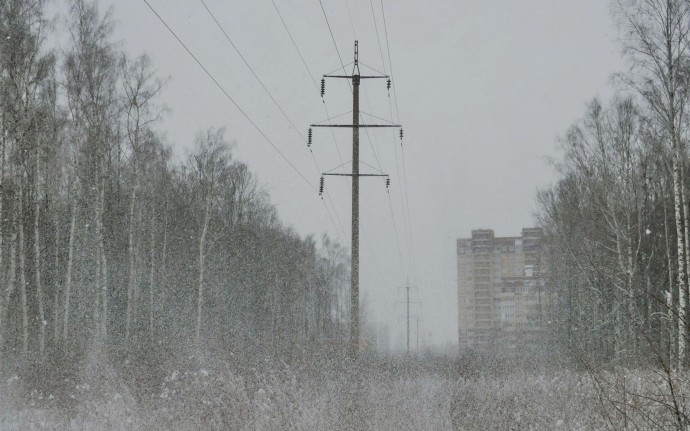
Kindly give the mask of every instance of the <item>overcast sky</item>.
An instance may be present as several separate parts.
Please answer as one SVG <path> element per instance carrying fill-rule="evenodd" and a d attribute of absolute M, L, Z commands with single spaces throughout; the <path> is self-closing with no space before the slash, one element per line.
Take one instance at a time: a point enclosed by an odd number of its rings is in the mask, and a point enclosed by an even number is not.
<path fill-rule="evenodd" d="M 421 317 L 421 334 L 438 344 L 457 343 L 457 313 L 455 240 L 478 228 L 493 228 L 499 236 L 511 236 L 534 224 L 535 191 L 553 181 L 555 175 L 546 158 L 558 156 L 557 139 L 584 111 L 585 104 L 596 95 L 607 101 L 611 96 L 610 75 L 624 68 L 607 0 L 382 0 L 387 25 L 384 29 L 381 0 L 322 0 L 343 63 L 352 62 L 354 40 L 358 38 L 361 64 L 391 73 L 385 34 L 387 28 L 395 91 L 389 100 L 383 79 L 363 82 L 361 110 L 382 118 L 397 121 L 395 96 L 405 134 L 402 150 L 395 131 L 386 129 L 362 133 L 362 161 L 391 175 L 390 195 L 379 177 L 361 180 L 361 289 L 367 303 L 369 319 L 390 325 L 392 341 L 401 344 L 404 338 L 403 306 L 394 307 L 395 301 L 403 301 L 406 278 L 417 288 L 412 298 L 423 303 L 411 313 Z M 228 138 L 236 142 L 235 157 L 248 163 L 268 190 L 282 220 L 303 235 L 327 233 L 350 247 L 350 190 L 346 178 L 328 177 L 326 184 L 329 194 L 322 202 L 316 191 L 321 174 L 351 160 L 351 130 L 336 130 L 335 140 L 328 129 L 314 129 L 314 162 L 302 138 L 311 124 L 327 119 L 319 93 L 293 45 L 271 0 L 237 1 L 204 0 L 226 32 L 298 130 L 294 129 L 267 95 L 198 0 L 148 0 L 235 101 L 295 167 L 291 167 L 224 95 L 158 20 L 143 0 L 114 0 L 115 38 L 130 55 L 149 53 L 160 76 L 170 78 L 161 99 L 171 110 L 161 127 L 181 158 L 190 152 L 195 132 L 206 127 L 226 127 Z M 318 0 L 274 0 L 314 79 L 342 66 Z M 352 110 L 350 90 L 344 80 L 328 80 L 324 102 L 332 117 Z M 364 122 L 381 121 L 365 115 Z M 405 199 L 409 197 L 409 224 Z M 363 164 L 362 171 L 375 172 Z"/>

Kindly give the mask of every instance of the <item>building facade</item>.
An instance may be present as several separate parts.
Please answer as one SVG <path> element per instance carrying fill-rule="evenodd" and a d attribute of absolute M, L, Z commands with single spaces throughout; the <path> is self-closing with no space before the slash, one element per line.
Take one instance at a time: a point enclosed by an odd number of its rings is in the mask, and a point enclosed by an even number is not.
<path fill-rule="evenodd" d="M 524 228 L 520 237 L 496 237 L 493 230 L 487 229 L 473 230 L 470 238 L 457 239 L 458 308 L 459 324 L 458 338 L 460 350 L 480 347 L 493 341 L 514 342 L 521 334 L 537 332 L 541 329 L 541 318 L 544 308 L 544 281 L 542 275 L 542 262 L 544 254 L 543 230 L 539 228 Z"/>

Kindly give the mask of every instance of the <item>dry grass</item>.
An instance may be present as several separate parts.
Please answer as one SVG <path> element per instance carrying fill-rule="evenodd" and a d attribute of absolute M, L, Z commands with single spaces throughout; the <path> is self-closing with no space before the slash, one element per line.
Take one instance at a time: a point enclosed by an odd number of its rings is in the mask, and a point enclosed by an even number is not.
<path fill-rule="evenodd" d="M 475 369 L 471 373 L 449 361 L 425 362 L 390 359 L 365 361 L 355 366 L 344 360 L 288 366 L 281 362 L 239 365 L 229 361 L 188 362 L 181 368 L 168 367 L 160 381 L 145 383 L 147 375 L 135 380 L 123 378 L 122 373 L 102 359 L 97 366 L 85 367 L 76 380 L 65 380 L 61 393 L 73 402 L 68 403 L 36 388 L 29 390 L 21 378 L 11 377 L 3 383 L 0 399 L 0 430 L 329 430 L 352 429 L 383 430 L 522 430 L 677 429 L 679 424 L 673 400 L 679 401 L 678 410 L 682 415 L 690 386 L 686 375 L 675 375 L 672 380 L 675 398 L 671 394 L 668 376 L 653 370 L 633 370 L 617 369 L 592 373 L 585 371 L 535 371 Z"/>

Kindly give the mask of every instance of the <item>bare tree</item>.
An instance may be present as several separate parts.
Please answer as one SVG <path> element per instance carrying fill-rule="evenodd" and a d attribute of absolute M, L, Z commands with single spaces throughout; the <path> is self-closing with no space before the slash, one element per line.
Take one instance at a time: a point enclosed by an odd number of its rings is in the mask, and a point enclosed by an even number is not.
<path fill-rule="evenodd" d="M 115 140 L 114 130 L 114 120 L 117 113 L 116 90 L 118 75 L 118 55 L 108 38 L 114 28 L 108 12 L 102 17 L 96 5 L 82 0 L 73 0 L 71 5 L 72 19 L 71 33 L 73 45 L 65 60 L 65 70 L 68 101 L 72 120 L 79 133 L 81 158 L 78 173 L 84 194 L 82 202 L 91 210 L 92 237 L 94 278 L 92 311 L 93 329 L 97 340 L 103 341 L 107 334 L 108 310 L 108 264 L 105 246 L 105 228 L 104 224 L 105 192 L 108 175 L 109 154 Z"/>
<path fill-rule="evenodd" d="M 227 180 L 230 169 L 230 147 L 224 138 L 224 129 L 210 129 L 204 133 L 199 133 L 196 138 L 195 143 L 196 148 L 190 159 L 191 175 L 194 186 L 197 191 L 200 205 L 202 209 L 201 218 L 199 225 L 198 254 L 197 303 L 195 338 L 199 343 L 201 334 L 205 276 L 206 267 L 205 263 L 208 244 L 209 227 L 212 215 L 215 208 L 220 186 Z"/>
<path fill-rule="evenodd" d="M 688 216 L 683 192 L 682 175 L 685 164 L 685 151 L 681 134 L 690 87 L 687 70 L 690 23 L 690 3 L 686 0 L 616 0 L 618 20 L 624 32 L 625 53 L 630 61 L 631 69 L 629 74 L 623 77 L 625 82 L 643 97 L 655 119 L 659 123 L 672 150 L 672 170 L 678 273 L 677 277 L 678 289 L 678 336 L 677 359 L 679 367 L 685 364 L 687 331 L 686 317 L 688 268 L 689 257 L 684 239 L 687 235 Z"/>
<path fill-rule="evenodd" d="M 45 53 L 43 48 L 49 25 L 43 14 L 44 1 L 33 1 L 12 0 L 0 3 L 0 26 L 3 42 L 0 46 L 0 88 L 2 92 L 3 127 L 4 131 L 3 152 L 8 151 L 11 162 L 16 164 L 11 181 L 19 193 L 15 204 L 19 211 L 17 221 L 20 268 L 19 282 L 22 329 L 22 353 L 28 353 L 29 333 L 29 316 L 27 287 L 27 256 L 26 241 L 24 227 L 29 224 L 27 208 L 24 204 L 31 186 L 29 182 L 32 169 L 31 156 L 38 157 L 38 153 L 31 150 L 40 147 L 40 126 L 41 122 L 39 104 L 40 90 L 51 70 L 54 59 L 52 55 Z M 37 284 L 38 296 L 39 319 L 43 312 L 43 300 L 40 284 Z M 37 259 L 33 271 L 40 271 L 40 259 Z M 32 179 L 38 181 L 37 171 Z"/>
<path fill-rule="evenodd" d="M 139 251 L 135 240 L 140 229 L 139 223 L 141 207 L 138 203 L 140 184 L 140 172 L 145 169 L 155 156 L 157 142 L 153 139 L 150 125 L 160 117 L 160 111 L 153 105 L 153 100 L 162 88 L 162 82 L 156 78 L 148 56 L 144 55 L 137 58 L 123 62 L 123 86 L 125 98 L 125 130 L 130 152 L 131 180 L 129 211 L 129 229 L 128 246 L 129 276 L 128 280 L 125 331 L 125 340 L 129 342 L 132 323 L 132 315 L 136 308 L 135 301 L 139 296 L 138 263 L 139 259 Z"/>

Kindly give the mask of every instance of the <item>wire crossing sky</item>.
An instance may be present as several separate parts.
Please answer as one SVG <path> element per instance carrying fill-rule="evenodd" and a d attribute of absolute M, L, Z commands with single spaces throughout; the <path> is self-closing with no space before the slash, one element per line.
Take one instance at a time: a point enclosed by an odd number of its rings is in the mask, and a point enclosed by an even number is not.
<path fill-rule="evenodd" d="M 455 240 L 476 228 L 494 228 L 498 235 L 515 235 L 532 224 L 536 189 L 548 185 L 554 177 L 547 158 L 557 155 L 557 139 L 583 114 L 585 103 L 597 95 L 605 100 L 611 96 L 610 75 L 624 69 L 607 1 L 554 2 L 550 0 L 499 0 L 487 2 L 439 0 L 432 6 L 411 0 L 349 0 L 345 2 L 295 0 L 243 2 L 160 0 L 118 2 L 112 11 L 117 21 L 115 36 L 132 56 L 148 52 L 161 77 L 170 77 L 162 98 L 172 112 L 160 125 L 183 158 L 200 128 L 225 126 L 236 143 L 235 157 L 246 161 L 269 192 L 282 220 L 303 235 L 327 232 L 349 246 L 350 194 L 347 181 L 329 181 L 327 198 L 321 201 L 315 188 L 321 172 L 348 163 L 351 137 L 345 129 L 316 134 L 308 156 L 304 137 L 309 125 L 351 105 L 350 85 L 329 81 L 323 100 L 317 87 L 322 73 L 347 69 L 355 37 L 359 40 L 361 64 L 389 73 L 394 81 L 389 96 L 384 84 L 363 84 L 363 108 L 368 113 L 405 126 L 403 147 L 394 131 L 369 131 L 369 144 L 362 146 L 362 161 L 392 175 L 389 195 L 382 184 L 363 187 L 361 199 L 361 284 L 365 317 L 388 326 L 393 344 L 402 345 L 405 333 L 392 306 L 407 275 L 420 292 L 420 345 L 455 343 L 457 331 Z M 168 24 L 167 31 L 147 4 Z"/>

